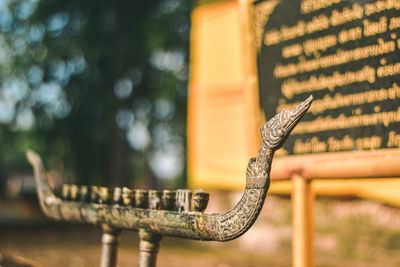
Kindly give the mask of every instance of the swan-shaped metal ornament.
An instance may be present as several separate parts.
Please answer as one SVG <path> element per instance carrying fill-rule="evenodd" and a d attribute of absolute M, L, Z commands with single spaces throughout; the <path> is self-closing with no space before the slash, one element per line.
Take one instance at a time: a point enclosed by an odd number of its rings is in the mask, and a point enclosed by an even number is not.
<path fill-rule="evenodd" d="M 27 158 L 33 166 L 38 196 L 41 208 L 47 216 L 57 220 L 80 222 L 103 226 L 104 231 L 103 242 L 103 251 L 101 266 L 114 266 L 116 259 L 116 248 L 111 245 L 118 242 L 116 238 L 121 230 L 138 230 L 141 241 L 141 252 L 139 266 L 154 266 L 159 241 L 162 236 L 172 236 L 198 240 L 215 241 L 229 241 L 242 235 L 251 227 L 257 218 L 263 206 L 270 183 L 270 171 L 274 152 L 281 147 L 293 129 L 304 115 L 310 106 L 313 98 L 311 96 L 291 110 L 283 110 L 267 122 L 261 129 L 262 143 L 257 156 L 249 161 L 246 174 L 246 186 L 244 194 L 238 203 L 229 211 L 219 214 L 205 214 L 201 211 L 205 208 L 203 203 L 199 209 L 192 211 L 188 209 L 174 210 L 163 210 L 148 206 L 140 208 L 136 206 L 111 203 L 105 201 L 101 204 L 84 201 L 68 201 L 56 196 L 48 183 L 45 170 L 40 157 L 32 151 L 27 151 Z M 208 200 L 208 194 L 199 194 L 201 200 Z M 177 194 L 185 195 L 181 190 Z"/>

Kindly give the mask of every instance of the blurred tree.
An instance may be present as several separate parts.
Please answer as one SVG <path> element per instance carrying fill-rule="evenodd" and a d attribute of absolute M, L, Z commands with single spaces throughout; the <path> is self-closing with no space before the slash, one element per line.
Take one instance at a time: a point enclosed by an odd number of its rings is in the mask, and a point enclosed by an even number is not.
<path fill-rule="evenodd" d="M 26 149 L 31 148 L 39 152 L 47 162 L 47 166 L 72 174 L 78 179 L 72 181 L 87 184 L 126 185 L 134 182 L 154 186 L 156 182 L 174 178 L 180 185 L 184 178 L 186 101 L 187 91 L 190 1 L 172 0 L 135 1 L 47 0 L 0 0 L 0 169 L 7 172 L 28 167 L 24 155 Z"/>

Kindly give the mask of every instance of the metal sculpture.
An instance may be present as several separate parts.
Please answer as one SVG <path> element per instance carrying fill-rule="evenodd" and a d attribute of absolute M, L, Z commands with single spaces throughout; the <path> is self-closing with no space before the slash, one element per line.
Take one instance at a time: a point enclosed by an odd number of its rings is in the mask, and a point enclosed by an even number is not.
<path fill-rule="evenodd" d="M 62 198 L 56 196 L 49 185 L 41 159 L 35 152 L 27 151 L 27 158 L 33 166 L 40 205 L 46 216 L 58 220 L 87 223 L 103 226 L 103 244 L 102 257 L 100 267 L 115 266 L 120 230 L 139 230 L 140 244 L 140 253 L 139 266 L 154 266 L 161 236 L 172 236 L 198 240 L 215 241 L 226 241 L 234 239 L 245 233 L 253 224 L 261 211 L 270 183 L 269 175 L 274 152 L 281 147 L 293 129 L 309 108 L 313 98 L 311 96 L 292 110 L 283 110 L 264 125 L 261 129 L 262 143 L 256 158 L 250 159 L 246 174 L 246 187 L 243 196 L 233 209 L 221 214 L 203 214 L 208 202 L 208 194 L 204 192 L 185 190 L 170 191 L 140 190 L 134 190 L 127 188 L 116 188 L 112 194 L 108 188 L 67 185 L 63 186 Z"/>

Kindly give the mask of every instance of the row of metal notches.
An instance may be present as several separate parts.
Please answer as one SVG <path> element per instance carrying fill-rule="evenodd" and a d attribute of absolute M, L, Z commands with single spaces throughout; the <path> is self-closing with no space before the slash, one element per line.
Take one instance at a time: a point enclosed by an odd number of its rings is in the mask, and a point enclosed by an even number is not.
<path fill-rule="evenodd" d="M 191 191 L 186 189 L 170 190 L 147 190 L 135 189 L 135 190 L 125 187 L 116 187 L 112 189 L 106 187 L 88 186 L 83 185 L 79 186 L 74 184 L 63 184 L 61 192 L 61 197 L 63 200 L 89 203 L 104 204 L 110 204 L 122 206 L 128 206 L 138 208 L 177 211 L 181 212 L 186 211 L 191 211 L 204 212 L 207 206 L 209 199 L 209 194 L 200 190 Z"/>

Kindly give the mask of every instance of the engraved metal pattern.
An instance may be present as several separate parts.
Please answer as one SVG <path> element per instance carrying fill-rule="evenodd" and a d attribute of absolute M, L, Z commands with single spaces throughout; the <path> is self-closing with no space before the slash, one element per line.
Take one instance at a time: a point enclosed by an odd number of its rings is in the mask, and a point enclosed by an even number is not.
<path fill-rule="evenodd" d="M 72 221 L 101 225 L 106 224 L 115 229 L 136 230 L 143 229 L 154 234 L 182 237 L 191 239 L 206 240 L 227 241 L 238 237 L 247 231 L 256 220 L 263 206 L 270 182 L 269 174 L 274 153 L 284 142 L 294 127 L 305 113 L 311 104 L 313 98 L 310 97 L 292 110 L 284 110 L 271 119 L 261 130 L 263 141 L 256 158 L 250 159 L 247 170 L 246 189 L 241 199 L 233 209 L 221 214 L 206 214 L 196 211 L 192 211 L 189 207 L 183 208 L 190 200 L 188 194 L 184 197 L 177 197 L 177 208 L 181 207 L 181 211 L 150 209 L 144 203 L 149 200 L 143 196 L 149 195 L 143 190 L 135 190 L 136 205 L 126 205 L 104 204 L 110 201 L 111 193 L 103 189 L 102 200 L 97 187 L 91 187 L 92 195 L 91 203 L 66 200 L 62 200 L 54 195 L 47 181 L 45 170 L 39 156 L 31 151 L 26 152 L 28 159 L 34 168 L 35 177 L 40 204 L 43 211 L 46 215 L 57 220 Z M 167 196 L 165 191 L 164 200 Z M 134 197 L 130 196 L 128 200 Z"/>

